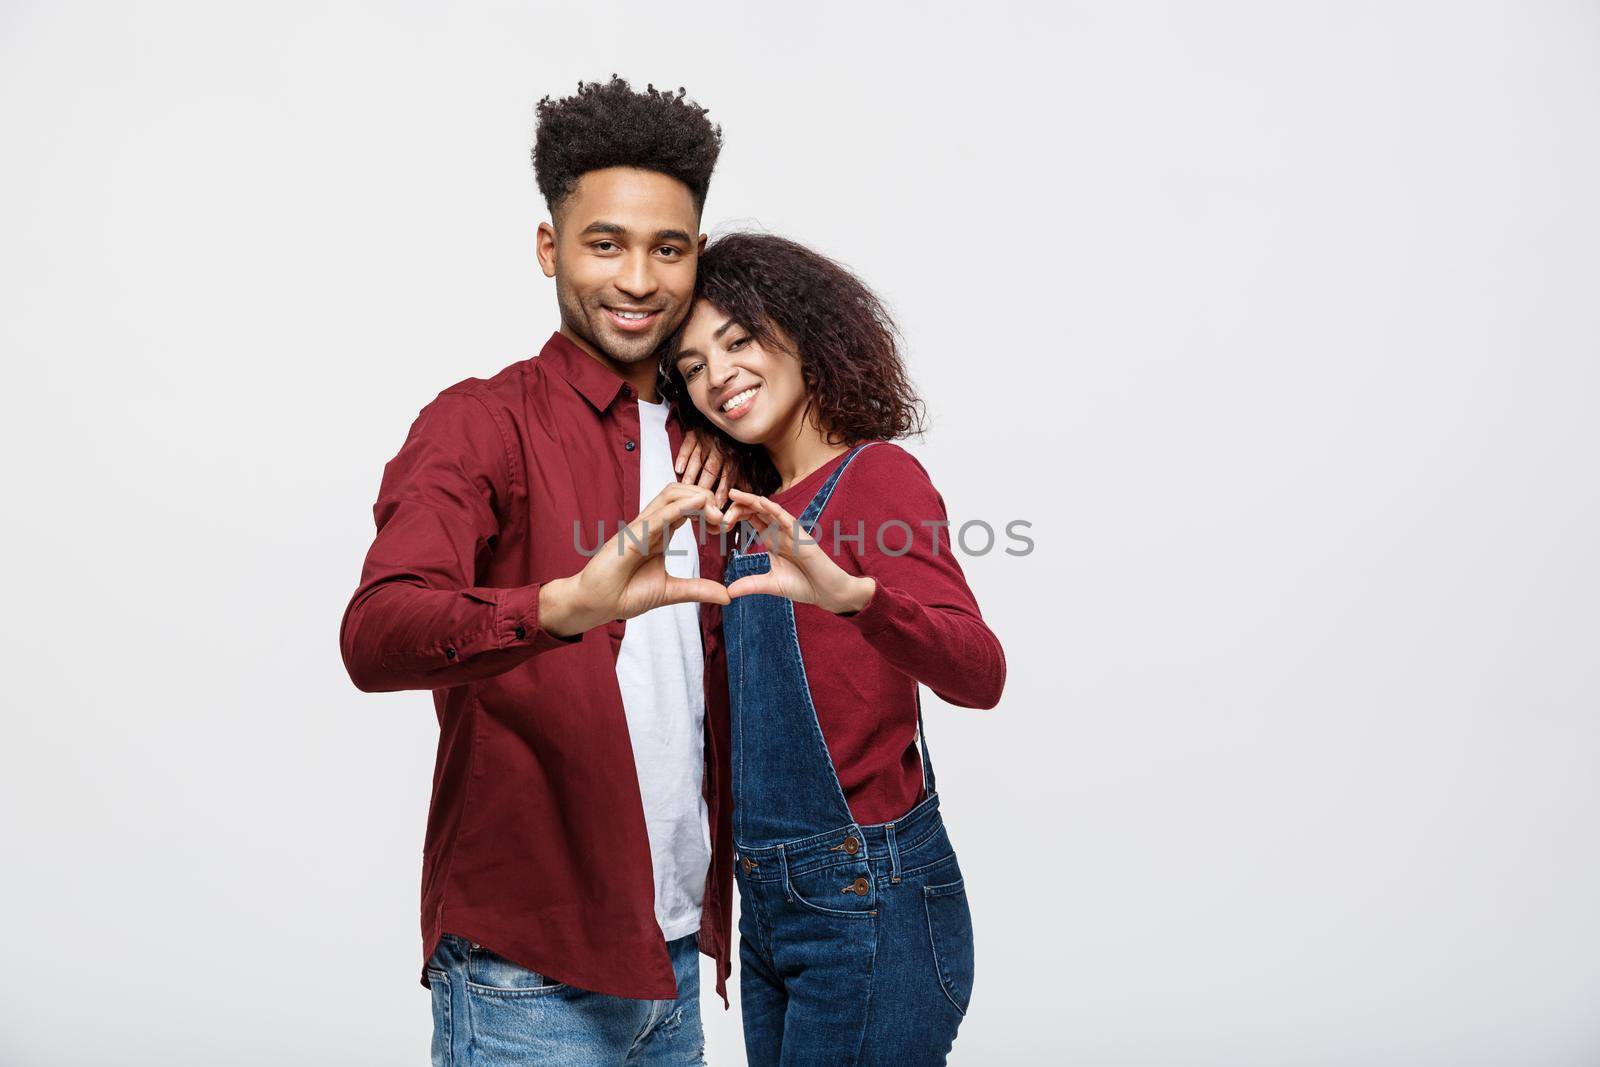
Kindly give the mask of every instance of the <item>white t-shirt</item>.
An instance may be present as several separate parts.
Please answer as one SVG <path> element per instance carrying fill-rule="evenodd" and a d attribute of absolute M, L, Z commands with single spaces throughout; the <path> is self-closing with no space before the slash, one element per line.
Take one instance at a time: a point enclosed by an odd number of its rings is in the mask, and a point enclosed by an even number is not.
<path fill-rule="evenodd" d="M 656 917 L 668 941 L 698 932 L 711 849 L 708 814 L 703 796 L 704 660 L 697 603 L 664 606 L 627 620 L 615 668 L 630 732 L 654 868 Z M 640 509 L 676 478 L 666 427 L 668 404 L 639 402 Z M 692 518 L 675 532 L 665 562 L 669 575 L 692 578 L 699 575 L 695 527 Z"/>

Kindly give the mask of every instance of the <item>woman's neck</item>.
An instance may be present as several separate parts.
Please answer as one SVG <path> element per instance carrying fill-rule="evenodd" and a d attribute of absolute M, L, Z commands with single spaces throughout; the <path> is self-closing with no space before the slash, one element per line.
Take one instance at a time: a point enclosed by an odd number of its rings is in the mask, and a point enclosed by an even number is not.
<path fill-rule="evenodd" d="M 780 435 L 779 439 L 765 444 L 766 451 L 781 482 L 773 495 L 784 492 L 837 456 L 848 450 L 848 445 L 830 443 L 826 435 L 811 419 L 802 419 L 794 432 Z"/>

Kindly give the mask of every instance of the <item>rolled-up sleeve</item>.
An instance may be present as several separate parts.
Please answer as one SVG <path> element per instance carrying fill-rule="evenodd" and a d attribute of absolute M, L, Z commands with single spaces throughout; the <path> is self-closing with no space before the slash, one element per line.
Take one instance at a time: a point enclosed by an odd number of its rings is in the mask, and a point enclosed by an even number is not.
<path fill-rule="evenodd" d="M 539 584 L 500 588 L 477 585 L 477 560 L 501 530 L 501 518 L 513 494 L 513 474 L 507 442 L 491 411 L 472 394 L 445 391 L 420 412 L 399 452 L 385 467 L 374 512 L 377 533 L 364 561 L 360 582 L 341 621 L 340 646 L 347 671 L 356 687 L 369 692 L 450 687 L 499 674 L 541 653 L 580 641 L 581 635 L 558 639 L 539 627 Z"/>

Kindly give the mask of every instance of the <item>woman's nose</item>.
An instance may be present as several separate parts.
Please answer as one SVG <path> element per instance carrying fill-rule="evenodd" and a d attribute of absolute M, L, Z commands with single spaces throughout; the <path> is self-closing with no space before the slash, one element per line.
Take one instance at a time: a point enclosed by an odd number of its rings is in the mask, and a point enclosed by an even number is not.
<path fill-rule="evenodd" d="M 707 370 L 709 379 L 714 386 L 720 387 L 732 379 L 737 372 L 737 368 L 729 361 L 714 355 L 708 358 Z"/>

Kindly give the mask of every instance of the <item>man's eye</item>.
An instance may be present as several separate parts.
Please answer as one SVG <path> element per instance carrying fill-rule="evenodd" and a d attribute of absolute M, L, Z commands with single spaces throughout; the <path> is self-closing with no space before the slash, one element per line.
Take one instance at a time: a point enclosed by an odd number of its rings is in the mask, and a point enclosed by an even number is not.
<path fill-rule="evenodd" d="M 608 241 L 601 241 L 594 244 L 595 249 L 599 251 L 610 251 L 614 250 L 618 247 L 614 242 Z"/>
<path fill-rule="evenodd" d="M 681 255 L 680 250 L 671 246 L 664 246 L 657 250 L 662 255 L 667 258 L 674 258 Z"/>

